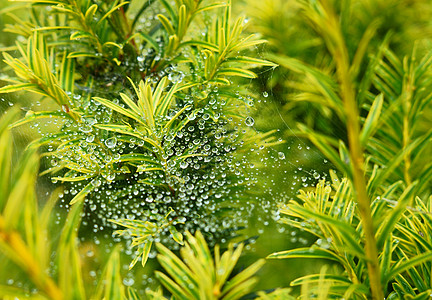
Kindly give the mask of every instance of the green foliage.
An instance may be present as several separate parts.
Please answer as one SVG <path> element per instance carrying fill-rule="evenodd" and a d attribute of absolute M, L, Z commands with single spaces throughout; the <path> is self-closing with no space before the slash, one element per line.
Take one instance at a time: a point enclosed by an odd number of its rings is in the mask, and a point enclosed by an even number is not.
<path fill-rule="evenodd" d="M 243 17 L 231 20 L 231 2 L 194 1 L 182 0 L 172 2 L 163 0 L 145 2 L 68 0 L 38 1 L 23 1 L 11 10 L 25 10 L 30 18 L 8 26 L 6 30 L 21 36 L 14 46 L 3 49 L 3 56 L 9 72 L 8 85 L 0 88 L 0 93 L 23 91 L 33 93 L 38 97 L 22 119 L 8 125 L 11 129 L 28 123 L 38 128 L 42 138 L 32 140 L 27 148 L 35 157 L 40 147 L 44 164 L 40 174 L 65 187 L 60 206 L 67 206 L 69 213 L 58 245 L 58 275 L 53 283 L 62 297 L 85 299 L 90 294 L 82 276 L 78 245 L 78 227 L 81 233 L 95 227 L 125 238 L 134 256 L 129 267 L 134 267 L 138 261 L 145 265 L 156 241 L 176 249 L 183 244 L 183 232 L 202 230 L 211 243 L 237 235 L 235 231 L 247 221 L 251 203 L 247 193 L 255 183 L 245 152 L 281 143 L 268 132 L 256 132 L 250 112 L 253 108 L 253 99 L 244 84 L 257 75 L 249 69 L 263 66 L 276 67 L 274 63 L 247 55 L 246 50 L 265 41 L 242 33 L 246 23 Z M 106 262 L 95 291 L 89 290 L 98 299 L 139 298 L 140 292 L 124 289 L 121 278 L 119 249 L 115 248 Z M 226 300 L 245 294 L 255 280 L 249 279 L 258 265 L 253 265 L 248 276 L 234 278 L 236 285 L 226 286 L 221 292 Z M 232 248 L 221 257 L 217 257 L 217 263 L 228 265 L 227 257 L 240 257 L 240 246 L 234 253 Z M 232 270 L 231 266 L 216 283 L 223 286 Z M 11 205 L 18 203 L 9 200 L 5 211 L 17 212 Z M 49 295 L 53 300 L 61 296 Z"/>
<path fill-rule="evenodd" d="M 1 176 L 2 190 L 0 221 L 0 250 L 5 257 L 26 273 L 31 283 L 30 287 L 35 287 L 37 292 L 31 292 L 25 288 L 18 288 L 7 286 L 1 286 L 0 295 L 5 298 L 12 297 L 19 297 L 35 299 L 86 299 L 87 294 L 84 287 L 83 274 L 81 270 L 81 261 L 77 240 L 77 231 L 81 217 L 83 205 L 76 205 L 72 207 L 63 226 L 58 245 L 53 244 L 54 238 L 50 235 L 53 210 L 58 199 L 58 190 L 54 193 L 41 209 L 38 206 L 35 189 L 39 161 L 36 149 L 32 148 L 23 153 L 15 165 L 11 176 Z M 91 299 L 102 299 L 104 294 L 105 299 L 121 299 L 115 295 L 121 295 L 123 287 L 119 271 L 118 250 L 117 248 L 106 262 L 106 277 L 100 277 L 97 293 Z M 0 122 L 0 131 L 2 148 L 0 154 L 1 170 L 10 170 L 13 150 L 11 132 L 6 128 L 17 116 L 18 111 L 14 109 L 6 112 Z M 2 264 L 7 263 L 2 258 Z"/>
<path fill-rule="evenodd" d="M 385 40 L 398 58 L 412 54 L 413 43 L 417 43 L 418 53 L 422 57 L 430 48 L 430 33 L 432 28 L 429 21 L 432 11 L 429 1 L 423 0 L 412 1 L 362 0 L 339 1 L 330 1 L 340 19 L 341 32 L 349 54 L 352 60 L 362 58 L 355 53 L 360 47 L 366 59 L 377 54 Z M 326 43 L 322 36 L 310 22 L 310 13 L 302 9 L 302 5 L 309 1 L 285 0 L 264 0 L 262 1 L 249 1 L 242 6 L 251 18 L 250 31 L 261 33 L 269 42 L 265 50 L 277 56 L 286 56 L 298 59 L 318 68 L 328 74 L 332 74 L 334 70 L 333 57 L 326 47 Z M 295 122 L 299 121 L 318 131 L 344 139 L 344 132 L 336 114 L 325 105 L 311 101 L 316 98 L 315 93 L 307 98 L 301 96 L 297 91 L 296 83 L 307 84 L 303 77 L 284 68 L 278 68 L 268 76 L 262 76 L 263 90 L 274 90 L 270 95 L 280 106 L 285 121 L 291 126 L 295 127 Z M 356 64 L 360 76 L 352 79 L 358 84 L 366 73 L 365 64 Z M 286 136 L 291 133 L 287 129 Z"/>
<path fill-rule="evenodd" d="M 394 182 L 402 181 L 405 187 L 417 180 L 416 189 L 416 194 L 430 194 L 431 190 L 428 181 L 431 171 L 431 166 L 429 162 L 424 162 L 423 155 L 428 155 L 431 150 L 430 140 L 432 131 L 423 124 L 424 113 L 431 100 L 431 75 L 429 71 L 431 62 L 431 54 L 429 53 L 419 59 L 416 48 L 411 55 L 399 60 L 388 48 L 382 48 L 383 58 L 376 65 L 376 73 L 372 75 L 372 81 L 377 90 L 381 93 L 383 100 L 363 103 L 370 110 L 364 126 L 364 144 L 369 155 L 371 164 L 387 168 L 386 172 L 374 172 L 377 179 L 370 184 L 370 190 L 375 190 L 383 181 L 386 187 Z"/>
<path fill-rule="evenodd" d="M 145 2 L 139 11 L 130 12 L 129 3 L 124 1 L 93 3 L 84 1 L 29 1 L 32 7 L 30 21 L 9 26 L 8 31 L 27 36 L 27 41 L 15 44 L 22 58 L 14 58 L 4 51 L 5 61 L 18 77 L 8 79 L 13 83 L 0 89 L 4 93 L 21 90 L 37 93 L 56 102 L 58 107 L 51 111 L 28 111 L 25 117 L 11 126 L 15 127 L 30 122 L 39 122 L 48 118 L 56 120 L 57 130 L 41 132 L 43 138 L 33 142 L 30 147 L 48 145 L 48 151 L 43 155 L 50 158 L 53 166 L 42 173 L 51 175 L 52 180 L 64 183 L 74 196 L 69 201 L 70 205 L 78 205 L 85 200 L 87 214 L 94 219 L 93 209 L 98 205 L 101 218 L 95 222 L 115 229 L 119 226 L 128 228 L 116 232 L 124 236 L 134 235 L 133 246 L 138 246 L 137 259 L 140 255 L 144 265 L 154 239 L 171 237 L 181 243 L 182 231 L 201 229 L 216 238 L 228 235 L 239 226 L 226 212 L 240 203 L 253 179 L 248 174 L 242 154 L 249 149 L 278 143 L 268 133 L 259 134 L 245 122 L 249 115 L 252 99 L 247 91 L 234 85 L 234 78 L 253 78 L 257 76 L 248 67 L 276 66 L 271 62 L 238 54 L 246 49 L 264 42 L 251 35 L 243 37 L 244 17 L 231 22 L 231 3 L 192 1 L 176 1 L 174 6 L 166 0 L 158 3 Z M 168 15 L 160 14 L 145 26 L 140 25 L 139 19 L 152 13 L 151 9 L 164 7 Z M 203 17 L 218 9 L 222 14 L 203 26 Z M 205 28 L 204 35 L 189 31 L 190 27 L 199 25 Z"/>
<path fill-rule="evenodd" d="M 56 251 L 51 243 L 47 244 L 46 240 L 54 240 L 48 235 L 50 216 L 58 198 L 54 195 L 39 212 L 34 189 L 38 166 L 38 156 L 35 148 L 30 148 L 22 156 L 15 168 L 12 176 L 2 176 L 2 210 L 0 216 L 0 249 L 3 254 L 26 272 L 39 292 L 31 294 L 31 299 L 141 299 L 133 289 L 129 288 L 126 294 L 120 273 L 120 265 L 119 247 L 115 247 L 107 261 L 94 293 L 90 296 L 84 284 L 77 235 L 83 207 L 82 200 L 71 207 L 61 233 Z M 169 250 L 161 244 L 156 245 L 160 253 L 158 259 L 166 270 L 180 286 L 161 272 L 156 273 L 163 285 L 179 299 L 192 299 L 188 296 L 196 295 L 195 299 L 237 299 L 248 292 L 257 280 L 253 276 L 264 263 L 262 259 L 231 278 L 229 277 L 243 249 L 241 244 L 234 250 L 232 244 L 224 254 L 219 255 L 219 245 L 215 249 L 215 261 L 213 259 L 203 235 L 197 231 L 195 238 L 187 232 L 187 242 L 181 252 L 185 260 L 186 266 Z M 4 115 L 0 122 L 0 139 L 2 147 L 0 151 L 1 170 L 9 171 L 11 155 L 13 151 L 11 134 L 7 127 L 17 117 L 17 110 L 11 110 Z M 1 297 L 29 297 L 29 291 L 2 285 L 0 292 Z M 127 227 L 141 228 L 137 221 L 115 221 Z M 165 299 L 160 292 L 149 292 L 150 299 Z M 183 275 L 193 281 L 197 286 L 191 290 Z M 47 275 L 54 272 L 55 276 Z M 187 292 L 187 297 L 182 297 Z"/>
<path fill-rule="evenodd" d="M 160 281 L 173 295 L 177 299 L 239 299 L 248 293 L 257 280 L 253 275 L 264 265 L 264 260 L 260 260 L 250 266 L 230 279 L 230 276 L 239 258 L 243 248 L 242 244 L 238 245 L 235 251 L 232 244 L 228 246 L 228 250 L 221 255 L 218 244 L 214 250 L 214 259 L 201 232 L 197 232 L 195 237 L 188 233 L 185 245 L 180 252 L 184 262 L 168 249 L 161 244 L 156 245 L 159 252 L 158 259 L 168 276 L 161 272 L 156 272 L 156 276 Z"/>
<path fill-rule="evenodd" d="M 287 217 L 282 222 L 313 234 L 317 239 L 314 246 L 289 250 L 272 254 L 268 258 L 314 258 L 325 259 L 337 264 L 343 270 L 324 274 L 307 275 L 292 282 L 292 285 L 326 283 L 329 291 L 328 298 L 363 299 L 402 298 L 409 294 L 416 299 L 422 299 L 430 293 L 431 286 L 418 279 L 430 276 L 419 272 L 428 270 L 431 259 L 430 243 L 425 241 L 420 247 L 410 241 L 410 246 L 401 241 L 407 238 L 406 233 L 423 232 L 410 219 L 422 218 L 430 213 L 423 201 L 430 197 L 430 164 L 420 157 L 431 150 L 431 130 L 423 126 L 424 109 L 430 104 L 430 53 L 419 58 L 418 50 L 414 47 L 413 54 L 402 59 L 389 49 L 389 37 L 382 38 L 380 47 L 371 44 L 378 28 L 376 24 L 365 30 L 361 39 L 354 45 L 346 35 L 350 27 L 344 23 L 344 10 L 338 11 L 338 5 L 330 1 L 302 1 L 300 7 L 312 27 L 322 39 L 332 60 L 330 68 L 307 64 L 299 59 L 277 55 L 268 55 L 271 59 L 299 75 L 299 80 L 290 86 L 298 90 L 293 99 L 317 104 L 331 111 L 345 127 L 343 138 L 335 138 L 334 133 L 324 134 L 302 124 L 298 126 L 297 135 L 307 137 L 321 151 L 346 178 L 341 181 L 332 173 L 333 190 L 325 181 L 318 184 L 315 192 L 300 192 L 299 202 L 293 201 L 279 211 Z M 376 53 L 368 58 L 365 54 L 372 48 L 378 49 Z"/>
<path fill-rule="evenodd" d="M 432 165 L 427 159 L 432 152 L 431 89 L 430 19 L 432 7 L 427 1 L 313 0 L 214 1 L 198 0 L 101 1 L 85 0 L 20 0 L 3 11 L 16 23 L 5 26 L 7 32 L 19 35 L 16 44 L 2 49 L 7 85 L 0 87 L 0 93 L 26 92 L 35 95 L 24 116 L 16 108 L 4 113 L 0 125 L 0 246 L 3 261 L 18 267 L 28 285 L 0 286 L 0 297 L 45 299 L 141 299 L 145 287 L 122 280 L 126 269 L 146 265 L 156 255 L 161 268 L 155 275 L 162 287 L 144 292 L 147 299 L 208 299 L 343 299 L 428 299 L 432 291 L 431 193 Z M 252 154 L 281 143 L 273 130 L 261 132 L 256 128 L 274 119 L 264 117 L 264 103 L 255 114 L 253 88 L 262 91 L 271 88 L 271 97 L 285 125 L 301 120 L 295 129 L 280 133 L 291 139 L 307 138 L 331 163 L 330 180 L 321 180 L 314 189 L 299 192 L 297 199 L 280 205 L 281 223 L 315 237 L 314 244 L 272 253 L 268 259 L 317 259 L 329 264 L 315 274 L 307 274 L 290 282 L 294 289 L 285 288 L 248 295 L 258 280 L 256 276 L 264 261 L 260 260 L 240 272 L 237 264 L 244 246 L 229 244 L 223 254 L 217 244 L 235 237 L 262 199 L 252 194 L 268 181 L 254 170 L 269 158 Z M 125 240 L 126 247 L 110 244 L 110 253 L 96 269 L 94 287 L 87 283 L 86 264 L 81 253 L 94 234 L 113 235 L 115 243 Z M 41 136 L 32 140 L 18 160 L 13 152 L 12 131 L 30 124 Z M 38 172 L 43 182 L 46 177 L 60 187 L 47 199 L 38 200 L 35 188 L 41 189 Z M 254 57 L 250 49 L 264 50 L 269 61 Z M 244 7 L 253 19 L 231 16 Z M 131 255 L 123 265 L 123 251 Z M 282 202 L 269 190 L 273 202 Z M 253 33 L 244 35 L 248 23 Z"/>
<path fill-rule="evenodd" d="M 281 222 L 309 232 L 317 237 L 315 244 L 311 247 L 295 249 L 271 254 L 269 258 L 277 259 L 290 258 L 317 258 L 335 262 L 344 269 L 340 274 L 326 274 L 321 279 L 319 275 L 307 275 L 292 282 L 293 285 L 315 282 L 319 279 L 329 284 L 330 294 L 337 298 L 342 297 L 348 299 L 370 299 L 369 279 L 366 269 L 367 259 L 364 252 L 363 235 L 363 229 L 349 182 L 345 179 L 341 180 L 334 175 L 332 185 L 326 185 L 324 181 L 318 184 L 314 192 L 301 192 L 299 198 L 302 202 L 292 201 L 287 205 L 281 208 L 281 214 L 287 217 L 281 219 Z M 429 211 L 420 198 L 416 201 L 423 209 L 410 208 L 404 209 L 412 194 L 411 190 L 405 193 L 395 201 L 396 207 L 379 198 L 372 202 L 371 206 L 373 214 L 372 218 L 377 224 L 376 238 L 378 247 L 382 286 L 386 287 L 392 282 L 394 286 L 394 291 L 385 291 L 386 298 L 397 292 L 403 282 L 408 284 L 401 290 L 406 291 L 413 279 L 403 277 L 403 273 L 418 274 L 417 268 L 427 274 L 418 275 L 418 278 L 429 278 L 428 271 L 432 255 L 430 248 L 431 244 L 423 239 L 419 233 L 427 228 L 417 228 L 428 215 Z M 412 288 L 408 289 L 412 295 L 418 296 L 429 293 L 431 288 L 430 283 L 424 283 L 421 288 Z M 413 235 L 407 238 L 408 231 Z M 399 291 L 399 295 L 406 293 Z M 413 242 L 419 239 L 423 241 Z"/>

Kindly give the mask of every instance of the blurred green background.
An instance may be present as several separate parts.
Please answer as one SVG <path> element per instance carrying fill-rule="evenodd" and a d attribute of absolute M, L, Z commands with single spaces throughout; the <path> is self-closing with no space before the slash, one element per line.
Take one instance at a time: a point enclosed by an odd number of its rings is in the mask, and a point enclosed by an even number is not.
<path fill-rule="evenodd" d="M 336 138 L 344 139 L 345 135 L 340 122 L 330 111 L 318 106 L 292 99 L 292 83 L 298 76 L 280 67 L 276 69 L 262 69 L 259 73 L 259 77 L 249 83 L 249 88 L 256 96 L 254 117 L 256 130 L 263 132 L 276 129 L 275 135 L 286 142 L 272 148 L 261 156 L 250 156 L 259 167 L 256 175 L 263 190 L 254 191 L 257 197 L 265 198 L 270 203 L 268 208 L 257 208 L 254 217 L 249 221 L 250 227 L 244 229 L 245 236 L 252 237 L 239 264 L 245 266 L 274 252 L 312 244 L 313 240 L 306 234 L 278 224 L 274 204 L 294 198 L 300 188 L 307 188 L 326 176 L 332 167 L 316 149 L 306 140 L 295 134 L 296 122 L 302 122 L 319 132 L 330 134 Z M 297 58 L 310 64 L 321 67 L 331 65 L 331 59 L 322 41 L 307 23 L 300 12 L 295 0 L 233 0 L 234 15 L 247 15 L 248 31 L 268 40 L 268 43 L 255 49 L 257 55 L 264 59 L 269 54 L 283 55 Z M 369 53 L 374 53 L 385 38 L 389 36 L 390 48 L 401 56 L 410 53 L 416 40 L 419 52 L 431 49 L 432 43 L 432 3 L 428 0 L 351 0 L 353 9 L 348 20 L 343 20 L 345 32 L 353 52 L 360 40 L 363 33 L 372 22 L 380 23 L 378 32 L 372 41 Z M 267 262 L 258 275 L 260 280 L 255 290 L 263 290 L 286 286 L 294 279 L 307 274 L 319 272 L 322 262 L 303 260 L 272 261 Z M 89 279 L 96 276 L 93 272 L 106 255 L 104 247 L 96 248 L 94 243 L 86 242 L 82 244 L 82 254 Z M 6 24 L 15 22 L 6 13 L 14 4 L 5 0 L 0 0 L 0 8 L 3 12 L 0 16 L 0 47 L 8 47 L 14 44 L 16 36 L 3 31 Z M 36 100 L 33 95 L 20 93 L 11 95 L 0 95 L 0 113 L 17 102 L 23 109 Z M 27 143 L 38 135 L 37 130 L 28 126 L 13 130 L 17 156 Z M 149 277 L 152 269 L 158 267 L 152 259 L 144 271 L 134 271 L 140 274 L 130 274 L 125 280 L 129 280 L 135 276 L 135 286 L 144 281 L 152 287 L 153 281 Z M 46 178 L 41 178 L 39 189 L 41 202 L 55 187 Z M 99 243 L 106 244 L 110 248 L 113 242 L 111 236 L 101 234 L 94 239 Z M 19 279 L 19 274 L 0 274 L 0 280 L 4 282 L 11 279 Z M 6 84 L 2 79 L 6 71 L 4 62 L 0 62 L 0 86 Z M 344 8 L 345 1 L 336 1 L 336 7 Z M 59 207 L 58 218 L 61 219 L 64 214 Z M 130 257 L 124 257 L 126 266 Z M 260 163 L 260 159 L 266 159 L 266 163 Z M 425 113 L 432 117 L 430 111 Z"/>

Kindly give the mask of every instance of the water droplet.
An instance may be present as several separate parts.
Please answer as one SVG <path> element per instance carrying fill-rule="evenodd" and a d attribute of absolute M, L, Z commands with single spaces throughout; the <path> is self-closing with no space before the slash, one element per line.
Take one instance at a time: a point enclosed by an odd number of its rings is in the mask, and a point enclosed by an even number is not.
<path fill-rule="evenodd" d="M 29 118 L 34 116 L 34 112 L 31 110 L 27 111 L 27 113 L 25 115 L 26 118 Z"/>
<path fill-rule="evenodd" d="M 251 126 L 253 126 L 255 121 L 254 120 L 252 117 L 247 117 L 245 121 L 245 124 L 250 127 Z"/>
<path fill-rule="evenodd" d="M 268 94 L 265 90 L 263 93 L 263 97 L 267 98 L 268 96 Z"/>
<path fill-rule="evenodd" d="M 87 134 L 86 141 L 90 143 L 94 141 L 95 137 L 94 135 L 88 135 Z"/>
<path fill-rule="evenodd" d="M 110 173 L 112 172 L 108 173 L 106 179 L 109 181 L 113 181 L 115 179 L 116 175 L 115 173 Z"/>
<path fill-rule="evenodd" d="M 117 143 L 117 139 L 114 137 L 112 137 L 106 140 L 105 141 L 105 145 L 109 148 L 113 148 L 115 147 Z"/>
<path fill-rule="evenodd" d="M 196 118 L 196 114 L 195 113 L 192 113 L 186 117 L 191 121 L 195 119 Z"/>
<path fill-rule="evenodd" d="M 94 187 L 99 187 L 101 185 L 101 181 L 97 178 L 96 178 L 91 181 L 91 182 Z"/>
<path fill-rule="evenodd" d="M 284 160 L 285 158 L 285 154 L 283 152 L 279 152 L 278 155 L 279 159 Z"/>
<path fill-rule="evenodd" d="M 92 128 L 93 127 L 84 125 L 79 127 L 80 131 L 82 131 L 84 133 L 90 133 L 92 130 Z"/>
<path fill-rule="evenodd" d="M 124 278 L 123 280 L 123 284 L 126 286 L 132 286 L 134 283 L 135 282 L 133 278 Z"/>

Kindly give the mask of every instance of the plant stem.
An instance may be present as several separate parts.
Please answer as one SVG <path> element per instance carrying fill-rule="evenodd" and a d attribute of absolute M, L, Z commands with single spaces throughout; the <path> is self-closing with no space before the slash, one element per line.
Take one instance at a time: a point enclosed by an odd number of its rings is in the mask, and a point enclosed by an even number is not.
<path fill-rule="evenodd" d="M 355 95 L 352 88 L 352 84 L 349 79 L 342 80 L 342 78 L 350 74 L 338 70 L 338 75 L 341 80 L 342 90 L 341 92 L 344 101 L 344 105 L 347 116 L 347 126 L 351 163 L 353 170 L 353 179 L 354 190 L 358 205 L 363 225 L 365 237 L 365 247 L 369 277 L 373 299 L 384 299 L 384 297 L 381 285 L 381 280 L 375 234 L 370 206 L 370 201 L 367 194 L 365 178 L 364 177 L 364 170 L 363 151 L 361 148 L 359 137 L 358 113 L 356 108 Z"/>
<path fill-rule="evenodd" d="M 414 72 L 413 68 L 415 57 L 415 50 L 414 48 L 412 57 L 412 61 L 408 61 L 406 58 L 403 63 L 405 71 L 408 73 L 404 79 L 403 86 L 403 94 L 405 98 L 402 108 L 404 117 L 403 118 L 403 149 L 406 149 L 410 145 L 411 141 L 411 133 L 410 135 L 411 125 L 409 119 L 410 112 L 411 112 L 413 92 L 414 92 L 415 81 L 414 76 L 415 70 Z M 408 186 L 413 182 L 410 175 L 411 163 L 411 158 L 409 150 L 404 156 L 404 179 L 407 186 Z"/>
<path fill-rule="evenodd" d="M 410 154 L 408 151 L 404 156 L 404 179 L 407 186 L 409 186 L 412 182 L 410 174 L 411 163 Z M 406 115 L 404 116 L 403 125 L 403 149 L 405 149 L 409 146 L 410 142 L 409 125 L 408 116 Z"/>
<path fill-rule="evenodd" d="M 351 163 L 353 174 L 352 182 L 354 187 L 354 193 L 357 201 L 362 222 L 365 239 L 365 249 L 372 299 L 377 300 L 383 300 L 384 296 L 381 284 L 381 279 L 375 233 L 371 211 L 369 198 L 367 194 L 366 181 L 364 175 L 364 169 L 363 150 L 360 141 L 360 136 L 359 115 L 356 100 L 356 95 L 350 72 L 350 62 L 348 53 L 337 17 L 333 11 L 327 0 L 322 0 L 323 6 L 327 15 L 325 19 L 329 34 L 327 42 L 329 50 L 333 55 L 335 60 L 337 76 L 340 83 L 341 91 L 340 91 L 347 120 L 347 130 Z"/>

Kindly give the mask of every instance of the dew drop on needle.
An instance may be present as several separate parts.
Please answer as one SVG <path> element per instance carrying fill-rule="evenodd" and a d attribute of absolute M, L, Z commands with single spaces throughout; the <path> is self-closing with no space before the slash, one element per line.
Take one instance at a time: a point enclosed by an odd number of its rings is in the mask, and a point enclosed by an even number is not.
<path fill-rule="evenodd" d="M 245 124 L 250 127 L 253 126 L 255 121 L 254 120 L 252 117 L 247 117 L 245 120 Z"/>

